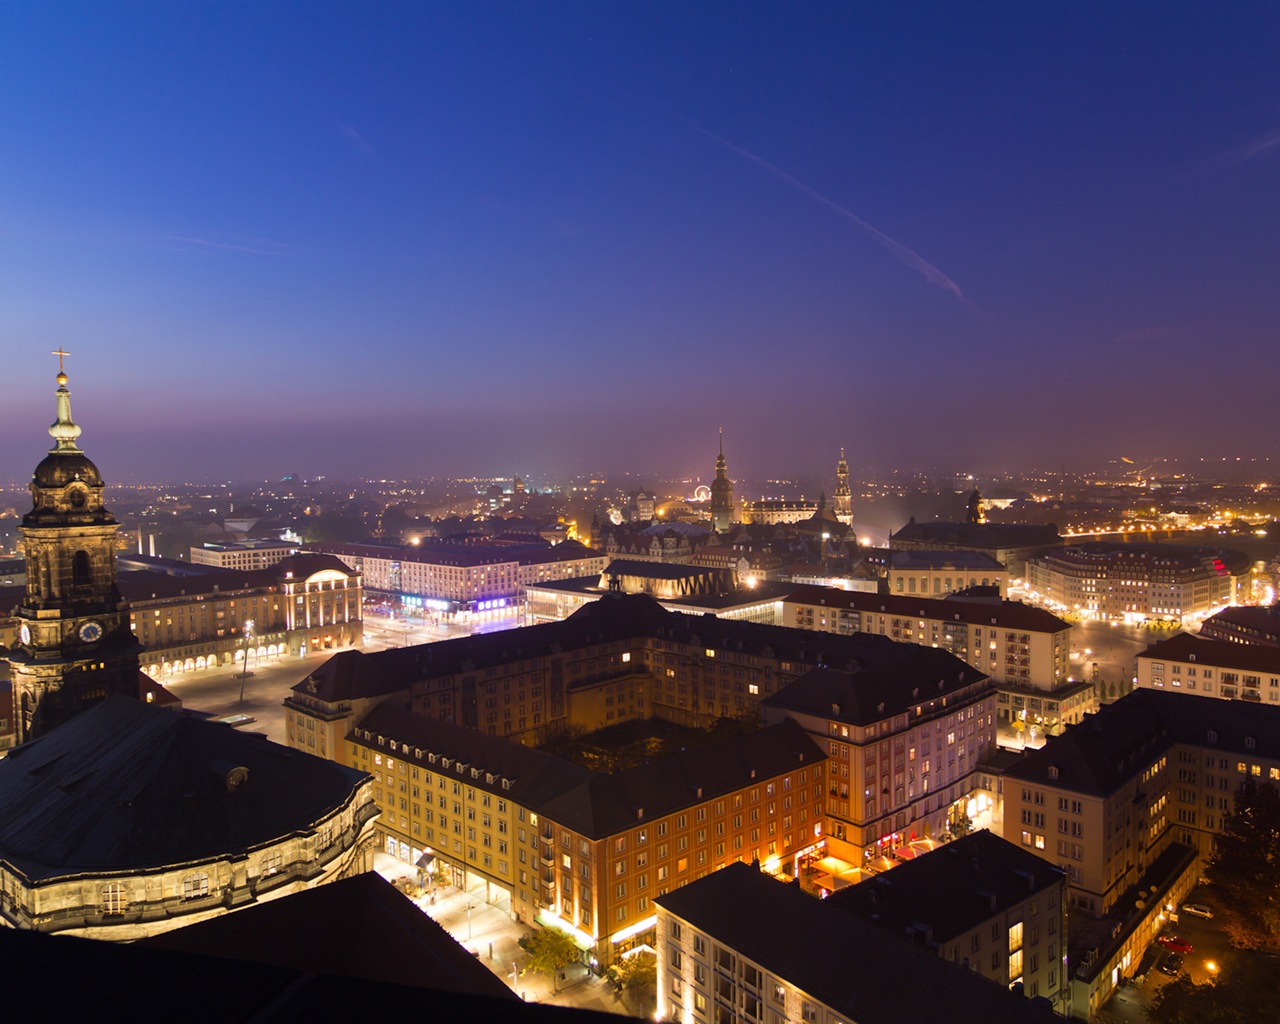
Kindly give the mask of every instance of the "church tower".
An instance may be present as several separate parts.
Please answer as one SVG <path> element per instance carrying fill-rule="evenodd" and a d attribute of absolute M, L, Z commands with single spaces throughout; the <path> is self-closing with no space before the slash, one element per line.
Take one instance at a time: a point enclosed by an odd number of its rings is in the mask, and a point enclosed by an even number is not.
<path fill-rule="evenodd" d="M 724 533 L 729 531 L 735 519 L 734 488 L 733 481 L 727 477 L 726 461 L 723 452 L 723 432 L 721 428 L 719 453 L 716 463 L 716 474 L 710 488 L 711 492 L 710 505 L 712 524 L 716 532 Z"/>
<path fill-rule="evenodd" d="M 82 429 L 72 420 L 67 378 L 62 369 L 60 349 L 56 422 L 48 429 L 56 444 L 35 469 L 30 487 L 34 507 L 22 520 L 21 530 L 27 577 L 25 600 L 14 612 L 19 634 L 10 659 L 18 743 L 36 738 L 91 704 L 111 694 L 139 695 L 139 646 L 131 630 L 127 607 L 118 591 L 116 577 L 116 520 L 103 505 L 104 486 L 99 471 L 76 444 Z"/>
<path fill-rule="evenodd" d="M 836 478 L 837 482 L 833 505 L 833 511 L 838 521 L 847 526 L 852 526 L 853 521 L 852 500 L 849 482 L 849 473 L 844 451 L 841 447 L 837 468 Z"/>
<path fill-rule="evenodd" d="M 967 522 L 971 525 L 981 525 L 987 522 L 982 496 L 976 486 L 967 499 L 966 514 Z"/>

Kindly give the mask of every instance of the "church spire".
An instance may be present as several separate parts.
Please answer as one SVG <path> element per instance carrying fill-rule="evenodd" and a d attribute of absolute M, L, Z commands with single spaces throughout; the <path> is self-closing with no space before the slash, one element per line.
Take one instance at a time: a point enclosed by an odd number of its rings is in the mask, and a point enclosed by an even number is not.
<path fill-rule="evenodd" d="M 50 449 L 50 453 L 82 453 L 76 443 L 82 428 L 72 420 L 70 401 L 70 393 L 66 386 L 68 379 L 63 367 L 63 358 L 68 354 L 60 348 L 51 353 L 59 356 L 59 371 L 56 379 L 59 386 L 56 393 L 57 405 L 57 421 L 48 428 L 49 435 L 56 441 L 55 447 Z"/>

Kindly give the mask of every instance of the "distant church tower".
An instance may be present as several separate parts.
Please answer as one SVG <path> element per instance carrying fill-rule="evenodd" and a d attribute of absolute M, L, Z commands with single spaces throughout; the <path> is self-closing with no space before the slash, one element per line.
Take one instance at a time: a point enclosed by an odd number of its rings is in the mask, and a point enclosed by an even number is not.
<path fill-rule="evenodd" d="M 849 473 L 844 451 L 842 447 L 837 465 L 836 478 L 837 482 L 833 504 L 833 512 L 839 522 L 851 527 L 853 523 L 852 498 L 849 483 Z"/>
<path fill-rule="evenodd" d="M 979 490 L 976 487 L 969 496 L 967 504 L 967 522 L 972 525 L 986 524 L 986 518 L 983 506 L 983 500 Z"/>
<path fill-rule="evenodd" d="M 139 651 L 116 580 L 116 520 L 103 505 L 104 484 L 97 468 L 76 444 L 82 429 L 71 419 L 70 396 L 59 350 L 57 421 L 48 429 L 56 444 L 35 470 L 30 487 L 34 507 L 22 520 L 21 530 L 26 567 L 27 595 L 14 614 L 18 625 L 18 639 L 10 654 L 12 683 L 18 743 L 37 737 L 111 693 L 139 697 Z"/>
<path fill-rule="evenodd" d="M 711 492 L 710 505 L 713 528 L 718 532 L 728 532 L 735 520 L 734 487 L 733 481 L 727 477 L 726 461 L 723 452 L 723 431 L 721 428 L 719 453 L 716 463 L 716 474 L 710 488 Z"/>

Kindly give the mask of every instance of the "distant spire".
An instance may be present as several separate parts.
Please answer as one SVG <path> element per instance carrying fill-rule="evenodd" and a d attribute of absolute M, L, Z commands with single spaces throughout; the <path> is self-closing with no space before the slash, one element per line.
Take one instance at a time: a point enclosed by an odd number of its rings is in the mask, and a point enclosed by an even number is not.
<path fill-rule="evenodd" d="M 56 378 L 59 386 L 56 393 L 57 403 L 57 421 L 49 427 L 49 434 L 57 443 L 50 453 L 81 453 L 76 442 L 82 431 L 81 427 L 72 420 L 70 401 L 70 394 L 66 386 L 68 379 L 63 367 L 63 360 L 67 354 L 61 347 L 50 354 L 59 356 L 59 372 Z"/>
<path fill-rule="evenodd" d="M 723 458 L 723 427 L 719 427 L 719 455 Z"/>

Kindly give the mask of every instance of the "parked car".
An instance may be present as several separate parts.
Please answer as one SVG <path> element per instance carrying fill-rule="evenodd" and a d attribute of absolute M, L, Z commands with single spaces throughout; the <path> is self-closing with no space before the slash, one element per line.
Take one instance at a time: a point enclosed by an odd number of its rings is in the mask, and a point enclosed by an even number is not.
<path fill-rule="evenodd" d="M 1182 905 L 1179 912 L 1203 919 L 1211 919 L 1215 916 L 1212 910 L 1208 905 L 1191 903 Z"/>
<path fill-rule="evenodd" d="M 1157 969 L 1161 972 L 1171 977 L 1176 976 L 1180 973 L 1183 963 L 1181 956 L 1176 953 L 1171 953 L 1158 965 Z"/>
<path fill-rule="evenodd" d="M 1172 950 L 1179 953 L 1188 954 L 1192 953 L 1194 949 L 1193 945 L 1188 941 L 1180 936 L 1172 935 L 1161 935 L 1156 940 L 1158 944 L 1166 949 Z"/>

